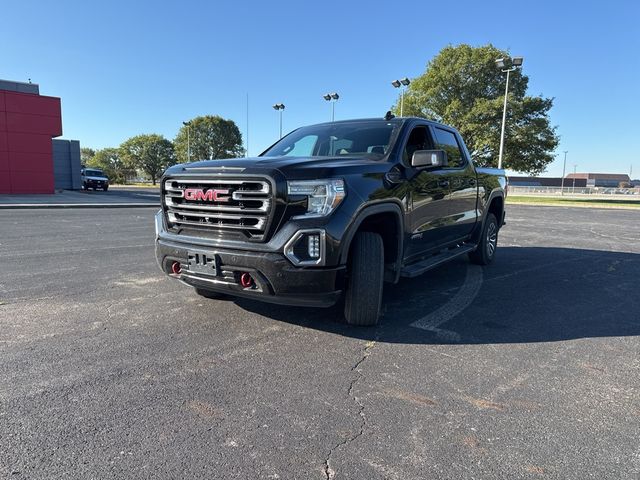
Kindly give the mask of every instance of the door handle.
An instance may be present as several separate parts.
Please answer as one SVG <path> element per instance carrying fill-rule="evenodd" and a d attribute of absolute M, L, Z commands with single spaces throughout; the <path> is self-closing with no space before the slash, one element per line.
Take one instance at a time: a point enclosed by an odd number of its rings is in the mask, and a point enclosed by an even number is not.
<path fill-rule="evenodd" d="M 438 186 L 441 187 L 449 187 L 450 183 L 449 180 L 439 180 L 438 182 Z"/>

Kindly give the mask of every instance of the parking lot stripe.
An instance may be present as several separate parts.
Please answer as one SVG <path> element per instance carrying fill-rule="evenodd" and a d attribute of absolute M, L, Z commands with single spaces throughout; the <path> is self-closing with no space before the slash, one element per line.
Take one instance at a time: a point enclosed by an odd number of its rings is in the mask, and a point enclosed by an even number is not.
<path fill-rule="evenodd" d="M 469 264 L 467 270 L 464 282 L 458 291 L 449 301 L 433 312 L 410 324 L 410 326 L 435 333 L 440 337 L 453 341 L 459 341 L 460 337 L 456 332 L 439 328 L 439 327 L 455 317 L 467 308 L 474 300 L 480 291 L 483 281 L 483 268 L 477 265 Z"/>

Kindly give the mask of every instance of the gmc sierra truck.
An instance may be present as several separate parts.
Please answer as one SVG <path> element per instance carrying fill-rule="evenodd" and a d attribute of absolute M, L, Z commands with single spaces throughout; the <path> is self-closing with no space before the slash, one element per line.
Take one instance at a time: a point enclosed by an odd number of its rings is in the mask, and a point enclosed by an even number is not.
<path fill-rule="evenodd" d="M 156 258 L 163 272 L 195 288 L 197 294 L 210 298 L 236 296 L 289 305 L 327 307 L 343 301 L 346 322 L 355 325 L 375 325 L 379 320 L 384 282 L 397 282 L 403 277 L 413 277 L 466 253 L 472 262 L 484 265 L 491 263 L 495 256 L 499 230 L 505 219 L 506 177 L 502 170 L 475 168 L 465 144 L 455 128 L 420 118 L 395 118 L 388 114 L 384 119 L 349 120 L 302 127 L 285 136 L 256 158 L 202 161 L 169 167 L 161 180 L 162 209 L 156 215 Z"/>

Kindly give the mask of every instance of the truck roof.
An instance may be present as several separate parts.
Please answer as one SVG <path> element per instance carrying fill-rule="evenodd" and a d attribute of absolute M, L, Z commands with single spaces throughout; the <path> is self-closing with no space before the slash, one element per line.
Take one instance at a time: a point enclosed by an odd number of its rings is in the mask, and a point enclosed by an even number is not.
<path fill-rule="evenodd" d="M 404 123 L 410 121 L 420 121 L 429 123 L 434 125 L 438 125 L 445 126 L 451 128 L 456 128 L 450 126 L 434 120 L 421 117 L 409 116 L 411 117 L 394 117 L 388 120 L 384 118 L 377 117 L 365 118 L 360 118 L 341 120 L 325 122 L 321 122 L 313 125 L 319 125 L 340 124 L 358 122 L 372 122 L 395 123 Z"/>

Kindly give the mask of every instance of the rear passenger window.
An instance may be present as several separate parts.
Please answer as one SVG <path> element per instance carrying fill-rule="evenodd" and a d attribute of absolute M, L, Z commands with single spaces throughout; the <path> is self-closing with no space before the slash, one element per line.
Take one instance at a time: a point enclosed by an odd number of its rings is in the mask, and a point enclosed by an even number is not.
<path fill-rule="evenodd" d="M 463 166 L 465 162 L 460 148 L 455 135 L 452 132 L 435 127 L 436 149 L 443 150 L 447 153 L 448 163 L 448 168 L 459 168 Z"/>

